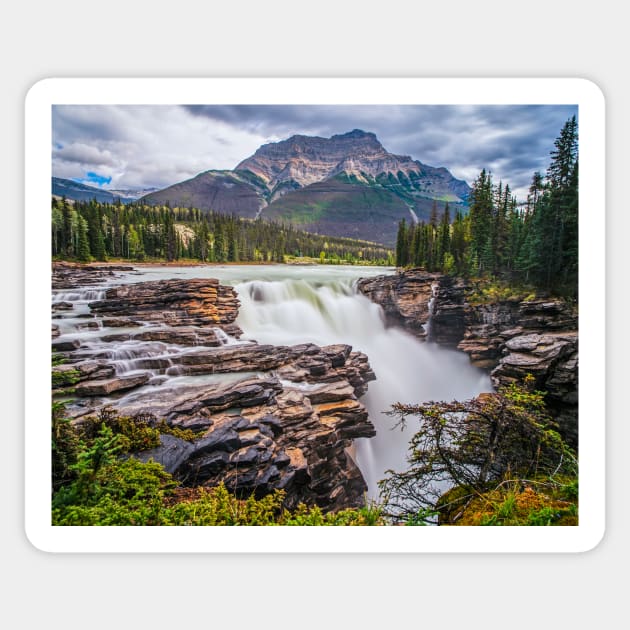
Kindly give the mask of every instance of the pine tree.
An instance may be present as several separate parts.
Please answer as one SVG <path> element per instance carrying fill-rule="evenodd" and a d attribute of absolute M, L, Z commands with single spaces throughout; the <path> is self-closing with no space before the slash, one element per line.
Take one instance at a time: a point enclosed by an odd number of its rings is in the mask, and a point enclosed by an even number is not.
<path fill-rule="evenodd" d="M 568 184 L 565 201 L 566 205 L 564 209 L 565 213 L 564 229 L 562 247 L 562 259 L 563 283 L 577 298 L 578 286 L 578 267 L 579 251 L 578 247 L 579 193 L 579 176 L 578 161 L 577 155 Z"/>
<path fill-rule="evenodd" d="M 537 171 L 533 176 L 528 193 L 527 202 L 527 213 L 530 214 L 534 211 L 540 197 L 544 190 L 544 179 L 541 173 Z"/>
<path fill-rule="evenodd" d="M 448 202 L 446 202 L 444 211 L 441 220 L 439 230 L 439 243 L 438 266 L 439 268 L 443 268 L 446 255 L 451 253 L 450 249 L 451 247 L 451 239 L 450 212 Z"/>
<path fill-rule="evenodd" d="M 467 270 L 466 265 L 466 254 L 468 246 L 467 237 L 466 222 L 460 210 L 457 210 L 453 224 L 452 239 L 451 237 L 450 251 L 453 255 L 455 268 L 458 274 L 466 274 Z"/>
<path fill-rule="evenodd" d="M 469 215 L 470 219 L 472 257 L 477 261 L 478 268 L 472 271 L 479 274 L 490 271 L 487 266 L 492 266 L 495 257 L 491 255 L 493 223 L 493 189 L 491 175 L 483 169 L 473 184 L 469 199 L 470 207 Z"/>
<path fill-rule="evenodd" d="M 508 219 L 509 207 L 512 200 L 509 185 L 503 186 L 500 181 L 496 194 L 494 206 L 494 223 L 492 227 L 492 244 L 493 254 L 492 271 L 496 275 L 507 268 L 509 240 L 509 223 Z"/>
<path fill-rule="evenodd" d="M 405 219 L 403 218 L 399 223 L 397 235 L 396 252 L 396 267 L 406 267 L 409 262 L 408 241 L 408 232 Z"/>
<path fill-rule="evenodd" d="M 73 241 L 73 216 L 72 218 L 73 211 L 65 196 L 62 200 L 61 208 L 63 225 L 60 242 L 60 250 L 67 256 L 72 257 L 75 253 Z"/>
<path fill-rule="evenodd" d="M 77 255 L 78 260 L 82 262 L 90 262 L 90 251 L 88 233 L 88 225 L 86 220 L 79 214 L 77 219 L 78 225 L 78 232 Z"/>
<path fill-rule="evenodd" d="M 532 278 L 537 285 L 548 290 L 554 289 L 577 294 L 577 258 L 578 176 L 578 142 L 576 117 L 572 116 L 565 124 L 554 144 L 555 149 L 551 153 L 552 160 L 547 172 L 547 185 L 534 210 L 529 237 L 529 267 L 532 273 Z"/>

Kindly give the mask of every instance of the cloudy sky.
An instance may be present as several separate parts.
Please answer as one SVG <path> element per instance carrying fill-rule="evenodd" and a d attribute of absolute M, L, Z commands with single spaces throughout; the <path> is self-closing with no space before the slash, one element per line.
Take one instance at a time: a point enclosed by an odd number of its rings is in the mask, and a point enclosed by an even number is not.
<path fill-rule="evenodd" d="M 165 187 L 210 169 L 232 169 L 262 144 L 281 140 L 295 134 L 330 136 L 357 128 L 375 133 L 385 148 L 392 153 L 408 155 L 428 165 L 447 167 L 456 177 L 472 183 L 482 168 L 492 171 L 494 181 L 508 183 L 520 199 L 524 199 L 534 170 L 546 171 L 554 141 L 566 120 L 577 112 L 577 107 L 564 105 L 451 106 L 445 105 L 390 106 L 362 105 L 321 106 L 287 105 L 141 105 L 58 105 L 53 107 L 53 132 L 52 165 L 53 175 L 108 189 Z"/>

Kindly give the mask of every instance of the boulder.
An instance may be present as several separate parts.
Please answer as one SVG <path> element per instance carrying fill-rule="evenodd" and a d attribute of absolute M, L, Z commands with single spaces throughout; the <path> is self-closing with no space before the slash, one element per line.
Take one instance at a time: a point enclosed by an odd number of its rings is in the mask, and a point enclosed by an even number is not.
<path fill-rule="evenodd" d="M 84 264 L 65 262 L 52 262 L 52 289 L 57 290 L 81 288 L 81 287 L 97 285 L 111 279 L 116 276 L 115 272 L 120 271 L 128 272 L 134 270 L 133 266 L 119 265 Z"/>
<path fill-rule="evenodd" d="M 393 325 L 399 325 L 420 338 L 425 338 L 425 327 L 429 318 L 429 304 L 433 294 L 433 286 L 442 276 L 438 273 L 427 272 L 421 269 L 402 270 L 394 275 L 387 275 L 361 279 L 357 284 L 358 290 L 374 302 L 382 306 L 388 322 Z"/>
<path fill-rule="evenodd" d="M 72 310 L 74 307 L 73 303 L 65 301 L 59 301 L 57 302 L 53 302 L 52 305 L 52 309 L 55 310 Z"/>
<path fill-rule="evenodd" d="M 160 446 L 153 449 L 134 453 L 133 456 L 140 461 L 145 462 L 152 460 L 164 466 L 165 470 L 171 474 L 175 474 L 180 468 L 194 450 L 194 446 L 189 442 L 168 434 L 160 434 Z"/>

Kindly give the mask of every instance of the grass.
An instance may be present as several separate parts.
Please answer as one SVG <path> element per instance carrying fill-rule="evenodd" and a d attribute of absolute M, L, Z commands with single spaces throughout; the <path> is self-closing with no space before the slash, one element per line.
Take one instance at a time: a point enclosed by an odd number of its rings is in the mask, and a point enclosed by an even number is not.
<path fill-rule="evenodd" d="M 470 305 L 475 306 L 505 301 L 519 302 L 524 301 L 530 301 L 537 298 L 536 292 L 531 286 L 525 285 L 516 285 L 494 279 L 487 279 L 477 279 L 472 282 L 473 286 L 472 290 L 467 296 L 467 300 Z"/>
<path fill-rule="evenodd" d="M 547 478 L 546 480 L 523 482 L 517 480 L 501 484 L 495 489 L 473 499 L 465 509 L 461 517 L 452 525 L 469 526 L 574 526 L 578 524 L 577 479 L 571 479 L 552 482 Z"/>

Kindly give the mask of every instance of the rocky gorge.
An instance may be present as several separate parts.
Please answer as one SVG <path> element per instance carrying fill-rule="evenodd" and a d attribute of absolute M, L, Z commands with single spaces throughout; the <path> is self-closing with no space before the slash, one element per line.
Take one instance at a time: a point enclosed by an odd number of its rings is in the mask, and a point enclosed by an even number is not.
<path fill-rule="evenodd" d="M 569 303 L 530 296 L 480 301 L 476 287 L 468 281 L 415 269 L 382 274 L 379 268 L 352 273 L 339 269 L 273 267 L 270 271 L 245 269 L 243 277 L 265 280 L 236 281 L 230 268 L 190 271 L 180 268 L 149 271 L 130 266 L 53 264 L 52 340 L 53 360 L 53 400 L 64 402 L 71 422 L 81 424 L 105 411 L 166 426 L 175 434 L 162 433 L 160 446 L 133 455 L 142 461 L 156 460 L 186 488 L 223 484 L 238 496 L 263 496 L 276 489 L 285 489 L 288 509 L 302 502 L 330 511 L 364 505 L 367 488 L 376 499 L 376 485 L 386 469 L 403 469 L 410 433 L 393 432 L 381 414 L 395 401 L 464 400 L 532 373 L 569 440 L 577 444 L 577 313 Z M 194 439 L 180 437 L 179 429 L 194 433 Z"/>
<path fill-rule="evenodd" d="M 53 266 L 53 355 L 60 364 L 53 367 L 53 399 L 65 400 L 67 415 L 78 424 L 108 408 L 120 416 L 152 416 L 155 423 L 163 419 L 171 427 L 194 430 L 197 438 L 191 442 L 164 433 L 160 447 L 136 454 L 143 462 L 152 459 L 160 463 L 183 484 L 215 486 L 220 482 L 237 494 L 263 496 L 275 489 L 285 489 L 288 509 L 302 502 L 332 510 L 363 504 L 366 485 L 352 455 L 352 440 L 376 433 L 360 397 L 374 377 L 366 356 L 344 344 L 279 346 L 239 340 L 242 333 L 235 321 L 240 303 L 233 288 L 214 280 L 198 279 L 141 282 L 96 289 L 100 282 L 111 281 L 114 270 L 57 265 Z M 87 280 L 90 290 L 78 290 Z"/>
<path fill-rule="evenodd" d="M 390 324 L 400 326 L 421 339 L 463 351 L 469 356 L 472 364 L 489 372 L 495 387 L 522 380 L 529 373 L 535 378 L 535 387 L 546 392 L 546 402 L 558 421 L 563 435 L 572 445 L 577 446 L 578 388 L 578 318 L 577 307 L 561 299 L 536 296 L 512 296 L 489 299 L 480 297 L 473 282 L 438 273 L 432 273 L 419 269 L 401 270 L 395 275 L 379 276 L 358 281 L 358 290 L 382 307 Z"/>

